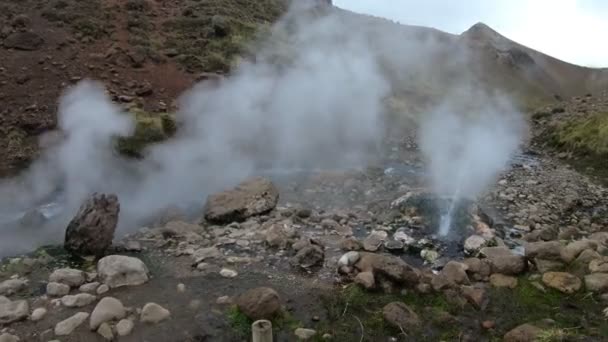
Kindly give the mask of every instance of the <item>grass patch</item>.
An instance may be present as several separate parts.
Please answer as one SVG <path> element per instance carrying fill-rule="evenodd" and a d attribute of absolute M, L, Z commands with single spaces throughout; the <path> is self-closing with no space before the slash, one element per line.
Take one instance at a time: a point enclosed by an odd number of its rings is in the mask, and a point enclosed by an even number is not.
<path fill-rule="evenodd" d="M 122 154 L 129 157 L 139 158 L 143 157 L 145 149 L 152 144 L 164 141 L 175 134 L 177 127 L 173 118 L 170 114 L 166 113 L 157 114 L 145 112 L 141 110 L 134 110 L 130 113 L 134 115 L 136 124 L 135 131 L 132 136 L 118 138 L 116 145 L 117 150 Z"/>
<path fill-rule="evenodd" d="M 566 150 L 584 154 L 607 157 L 608 155 L 608 113 L 596 113 L 588 117 L 581 119 L 575 119 L 559 124 L 552 137 L 552 141 L 556 146 Z"/>
<path fill-rule="evenodd" d="M 496 317 L 498 332 L 501 336 L 509 330 L 521 324 L 538 321 L 549 318 L 556 322 L 556 327 L 546 334 L 560 330 L 566 331 L 570 334 L 584 334 L 590 336 L 603 336 L 598 334 L 608 334 L 608 322 L 600 316 L 601 304 L 592 297 L 583 292 L 570 295 L 563 294 L 550 288 L 546 288 L 546 292 L 539 291 L 528 278 L 521 277 L 517 288 L 513 289 L 501 288 L 491 288 L 490 293 L 490 304 L 488 309 L 490 316 Z"/>

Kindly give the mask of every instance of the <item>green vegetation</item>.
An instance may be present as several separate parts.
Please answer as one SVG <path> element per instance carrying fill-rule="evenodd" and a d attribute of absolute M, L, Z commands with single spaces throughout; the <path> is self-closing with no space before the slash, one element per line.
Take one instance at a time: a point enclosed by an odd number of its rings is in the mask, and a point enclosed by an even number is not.
<path fill-rule="evenodd" d="M 248 44 L 253 41 L 260 30 L 268 23 L 276 21 L 286 8 L 286 2 L 282 0 L 272 0 L 250 1 L 231 0 L 227 1 L 214 0 L 204 2 L 192 1 L 185 7 L 180 16 L 166 21 L 164 27 L 168 34 L 164 45 L 165 51 L 171 51 L 172 55 L 177 55 L 177 61 L 187 70 L 191 72 L 228 72 L 241 55 L 246 54 Z"/>
<path fill-rule="evenodd" d="M 177 129 L 174 119 L 170 114 L 164 113 L 159 114 L 149 113 L 135 108 L 131 113 L 135 118 L 136 126 L 134 134 L 128 137 L 120 137 L 117 141 L 117 148 L 120 153 L 126 156 L 138 158 L 143 157 L 143 153 L 146 147 L 152 144 L 164 141 L 173 135 Z"/>
<path fill-rule="evenodd" d="M 547 319 L 555 320 L 555 326 L 544 333 L 548 336 L 552 336 L 561 331 L 566 332 L 571 336 L 578 333 L 590 336 L 608 336 L 608 322 L 599 315 L 601 304 L 583 291 L 569 296 L 547 287 L 544 292 L 535 287 L 529 279 L 521 277 L 518 285 L 515 289 L 501 288 L 495 288 L 490 291 L 490 304 L 488 308 L 488 314 L 497 319 L 503 334 L 510 329 L 522 324 Z"/>
<path fill-rule="evenodd" d="M 569 151 L 580 153 L 586 155 L 601 156 L 608 157 L 608 113 L 596 113 L 588 117 L 581 119 L 575 119 L 560 124 L 553 135 L 552 138 L 555 145 Z"/>

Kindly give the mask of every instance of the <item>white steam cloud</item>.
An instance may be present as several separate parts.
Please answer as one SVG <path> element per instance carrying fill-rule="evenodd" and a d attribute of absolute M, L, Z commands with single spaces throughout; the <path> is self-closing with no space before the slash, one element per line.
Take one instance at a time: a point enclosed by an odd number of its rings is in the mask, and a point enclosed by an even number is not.
<path fill-rule="evenodd" d="M 382 122 L 383 100 L 390 90 L 376 57 L 369 47 L 365 36 L 345 25 L 334 12 L 323 15 L 308 15 L 307 9 L 297 4 L 273 29 L 271 37 L 260 45 L 255 62 L 243 62 L 231 75 L 216 86 L 201 83 L 183 95 L 177 117 L 181 128 L 176 137 L 162 144 L 150 147 L 144 160 L 136 161 L 123 159 L 113 151 L 112 142 L 116 135 L 129 135 L 135 128 L 130 116 L 111 103 L 100 84 L 85 80 L 67 92 L 61 101 L 59 111 L 59 126 L 66 138 L 58 145 L 51 149 L 22 176 L 0 186 L 3 200 L 10 191 L 20 192 L 20 201 L 10 201 L 16 209 L 25 210 L 45 201 L 57 189 L 62 195 L 64 213 L 56 228 L 46 230 L 47 236 L 38 235 L 42 241 L 61 241 L 65 225 L 85 198 L 94 191 L 118 194 L 121 204 L 120 230 L 137 229 L 138 223 L 168 207 L 193 204 L 200 208 L 209 193 L 232 185 L 262 168 L 305 167 L 340 167 L 364 164 L 373 148 L 380 143 L 384 132 Z M 12 234 L 0 240 L 2 254 L 9 253 L 17 239 L 23 244 L 23 235 Z M 290 49 L 277 43 L 280 34 L 288 34 Z M 32 236 L 28 242 L 34 246 L 40 242 Z"/>
<path fill-rule="evenodd" d="M 439 235 L 447 235 L 450 228 L 452 211 L 459 199 L 473 199 L 488 187 L 507 166 L 510 160 L 517 151 L 525 132 L 525 123 L 522 116 L 505 97 L 487 95 L 467 88 L 458 93 L 457 97 L 451 97 L 424 119 L 420 129 L 420 147 L 428 162 L 428 168 L 433 189 L 438 195 L 449 199 L 450 203 L 442 220 Z M 462 101 L 469 101 L 469 105 L 461 105 Z"/>

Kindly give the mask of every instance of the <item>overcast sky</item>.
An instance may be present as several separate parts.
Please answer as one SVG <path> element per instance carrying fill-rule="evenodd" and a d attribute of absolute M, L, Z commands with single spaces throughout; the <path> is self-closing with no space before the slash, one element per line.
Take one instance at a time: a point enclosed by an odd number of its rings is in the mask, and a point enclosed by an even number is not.
<path fill-rule="evenodd" d="M 357 12 L 388 18 L 406 24 L 429 26 L 458 35 L 477 22 L 483 22 L 508 38 L 545 53 L 572 63 L 595 67 L 608 67 L 608 0 L 334 0 L 334 5 Z"/>

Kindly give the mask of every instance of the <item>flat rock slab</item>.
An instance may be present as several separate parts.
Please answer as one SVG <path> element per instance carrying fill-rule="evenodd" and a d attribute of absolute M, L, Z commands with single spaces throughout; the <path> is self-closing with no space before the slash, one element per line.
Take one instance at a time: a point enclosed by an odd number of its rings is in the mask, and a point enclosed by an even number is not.
<path fill-rule="evenodd" d="M 252 216 L 264 214 L 270 211 L 276 207 L 279 196 L 278 190 L 270 180 L 260 177 L 256 177 L 247 180 L 238 185 L 235 189 L 213 194 L 209 196 L 204 208 L 204 216 L 207 221 L 218 224 L 227 224 L 233 222 L 241 222 Z"/>

